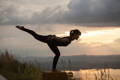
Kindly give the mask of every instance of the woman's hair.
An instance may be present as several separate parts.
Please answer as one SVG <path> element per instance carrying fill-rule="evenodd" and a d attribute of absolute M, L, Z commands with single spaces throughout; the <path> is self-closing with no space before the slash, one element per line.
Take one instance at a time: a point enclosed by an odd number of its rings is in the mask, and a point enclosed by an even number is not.
<path fill-rule="evenodd" d="M 81 35 L 81 32 L 77 29 L 72 30 L 70 32 L 70 36 L 75 35 Z"/>

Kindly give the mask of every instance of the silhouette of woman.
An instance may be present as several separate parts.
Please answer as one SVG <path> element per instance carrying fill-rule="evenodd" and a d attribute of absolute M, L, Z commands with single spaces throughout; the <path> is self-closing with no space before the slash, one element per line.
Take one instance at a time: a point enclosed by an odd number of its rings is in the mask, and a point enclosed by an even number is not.
<path fill-rule="evenodd" d="M 72 41 L 76 39 L 77 41 L 78 39 L 81 34 L 81 32 L 77 29 L 71 30 L 70 32 L 70 36 L 62 37 L 58 37 L 55 35 L 40 35 L 33 31 L 29 29 L 25 28 L 23 27 L 25 26 L 17 26 L 15 27 L 30 34 L 36 39 L 42 42 L 47 43 L 47 44 L 51 50 L 52 50 L 55 55 L 53 60 L 52 71 L 56 71 L 56 67 L 58 60 L 60 56 L 60 52 L 57 46 L 68 46 L 71 42 Z"/>

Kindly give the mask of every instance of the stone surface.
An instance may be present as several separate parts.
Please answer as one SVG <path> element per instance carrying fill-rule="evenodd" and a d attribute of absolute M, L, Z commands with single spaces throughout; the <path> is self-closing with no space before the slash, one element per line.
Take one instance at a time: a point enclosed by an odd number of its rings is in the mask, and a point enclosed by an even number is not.
<path fill-rule="evenodd" d="M 68 77 L 66 72 L 43 72 L 43 80 L 68 80 Z"/>

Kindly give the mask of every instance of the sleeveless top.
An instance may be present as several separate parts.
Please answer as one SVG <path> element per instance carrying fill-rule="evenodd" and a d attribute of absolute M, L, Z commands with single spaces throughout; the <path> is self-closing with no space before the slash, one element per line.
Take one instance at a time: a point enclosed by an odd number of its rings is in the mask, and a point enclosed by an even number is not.
<path fill-rule="evenodd" d="M 70 44 L 71 42 L 70 38 L 68 37 L 58 37 L 55 35 L 48 35 L 48 41 L 53 44 L 57 46 L 66 46 Z"/>

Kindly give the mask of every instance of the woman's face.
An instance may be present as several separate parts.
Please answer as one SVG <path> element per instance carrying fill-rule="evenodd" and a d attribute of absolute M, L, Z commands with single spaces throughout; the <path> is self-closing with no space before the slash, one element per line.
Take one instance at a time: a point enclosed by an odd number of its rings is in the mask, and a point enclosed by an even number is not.
<path fill-rule="evenodd" d="M 80 35 L 73 35 L 72 38 L 78 40 Z"/>
<path fill-rule="evenodd" d="M 78 40 L 80 35 L 76 35 L 75 39 Z"/>

